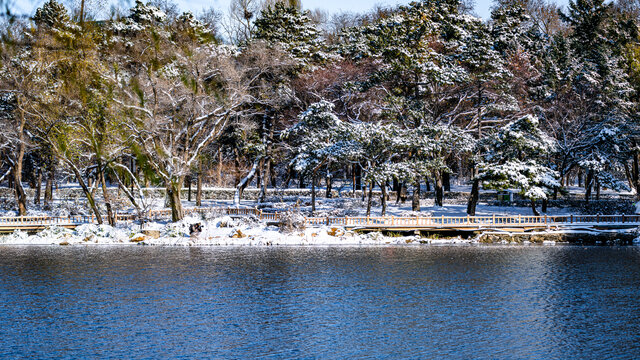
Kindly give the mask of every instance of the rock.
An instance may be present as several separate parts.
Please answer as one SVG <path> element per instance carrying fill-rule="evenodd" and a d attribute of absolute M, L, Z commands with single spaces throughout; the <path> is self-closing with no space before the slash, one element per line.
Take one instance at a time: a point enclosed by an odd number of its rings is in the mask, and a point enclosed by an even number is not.
<path fill-rule="evenodd" d="M 137 243 L 144 241 L 146 238 L 147 237 L 143 234 L 135 234 L 130 240 L 130 242 Z"/>
<path fill-rule="evenodd" d="M 66 246 L 70 245 L 69 242 L 65 241 L 63 241 L 58 244 L 62 246 Z"/>
<path fill-rule="evenodd" d="M 202 224 L 200 223 L 194 223 L 189 225 L 189 233 L 191 237 L 196 237 L 201 233 L 202 229 Z"/>
<path fill-rule="evenodd" d="M 327 230 L 327 234 L 334 237 L 340 237 L 345 235 L 345 231 L 343 229 L 332 227 L 328 232 Z"/>
<path fill-rule="evenodd" d="M 227 228 L 235 226 L 235 223 L 233 219 L 229 216 L 225 216 L 221 218 L 220 218 L 217 226 L 221 228 Z"/>
<path fill-rule="evenodd" d="M 242 238 L 246 237 L 246 235 L 242 233 L 240 229 L 236 229 L 231 238 Z"/>
<path fill-rule="evenodd" d="M 161 234 L 162 233 L 158 230 L 143 230 L 142 233 L 148 237 L 155 239 L 156 239 L 160 238 Z"/>

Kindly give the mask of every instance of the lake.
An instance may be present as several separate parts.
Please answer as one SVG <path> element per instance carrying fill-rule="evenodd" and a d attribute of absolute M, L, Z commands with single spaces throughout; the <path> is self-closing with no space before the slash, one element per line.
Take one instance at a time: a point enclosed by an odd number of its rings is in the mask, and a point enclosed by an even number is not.
<path fill-rule="evenodd" d="M 0 247 L 0 358 L 218 358 L 263 359 L 312 358 L 334 359 L 355 358 L 455 358 L 579 359 L 634 358 L 640 355 L 640 247 L 521 246 L 289 247 L 263 248 L 69 247 L 29 247 Z"/>

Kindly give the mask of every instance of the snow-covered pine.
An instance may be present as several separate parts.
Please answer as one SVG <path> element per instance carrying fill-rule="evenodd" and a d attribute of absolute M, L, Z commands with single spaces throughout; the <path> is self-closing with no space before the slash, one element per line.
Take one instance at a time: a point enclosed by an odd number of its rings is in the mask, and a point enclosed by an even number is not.
<path fill-rule="evenodd" d="M 282 47 L 287 52 L 303 66 L 318 64 L 322 63 L 329 59 L 330 55 L 325 51 L 325 45 L 321 38 L 319 29 L 314 25 L 309 17 L 309 12 L 305 11 L 301 12 L 298 8 L 282 2 L 276 2 L 275 4 L 267 6 L 261 13 L 255 22 L 255 38 L 259 40 L 265 40 L 270 44 Z"/>
<path fill-rule="evenodd" d="M 344 162 L 348 155 L 342 143 L 346 125 L 334 114 L 334 105 L 324 99 L 311 105 L 303 112 L 298 115 L 298 122 L 288 129 L 282 132 L 281 137 L 289 142 L 292 146 L 293 159 L 290 163 L 298 173 L 312 176 L 312 211 L 315 211 L 315 183 L 316 175 L 320 168 L 330 162 Z"/>
<path fill-rule="evenodd" d="M 546 200 L 553 191 L 561 186 L 557 172 L 546 162 L 547 156 L 555 147 L 555 142 L 540 130 L 538 118 L 532 115 L 527 115 L 508 123 L 493 134 L 482 139 L 480 143 L 482 150 L 481 159 L 478 165 L 478 174 L 476 178 L 482 181 L 485 188 L 504 190 L 512 188 L 518 189 L 520 195 L 532 201 L 533 212 L 537 215 L 535 200 Z"/>
<path fill-rule="evenodd" d="M 629 82 L 623 59 L 621 55 L 624 48 L 632 39 L 625 22 L 616 15 L 611 4 L 605 4 L 603 0 L 578 0 L 570 2 L 566 13 L 561 13 L 561 17 L 573 30 L 568 41 L 571 57 L 569 65 L 571 89 L 576 100 L 574 104 L 574 122 L 582 125 L 579 133 L 575 136 L 572 165 L 582 168 L 587 174 L 587 180 L 585 197 L 588 202 L 594 184 L 598 193 L 601 185 L 621 189 L 621 182 L 614 181 L 613 172 L 622 168 L 631 154 L 625 150 L 632 147 L 632 142 L 638 131 L 633 125 L 634 105 L 631 100 L 634 90 Z"/>

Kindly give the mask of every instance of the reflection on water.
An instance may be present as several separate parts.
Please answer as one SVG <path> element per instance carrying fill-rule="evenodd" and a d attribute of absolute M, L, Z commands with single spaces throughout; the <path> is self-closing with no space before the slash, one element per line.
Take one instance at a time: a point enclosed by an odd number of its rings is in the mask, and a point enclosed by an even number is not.
<path fill-rule="evenodd" d="M 632 358 L 640 355 L 640 249 L 636 247 L 418 247 L 342 248 L 102 248 L 0 247 L 0 358 L 32 357 L 81 358 L 298 358 L 303 357 L 336 358 L 368 357 L 377 358 Z"/>

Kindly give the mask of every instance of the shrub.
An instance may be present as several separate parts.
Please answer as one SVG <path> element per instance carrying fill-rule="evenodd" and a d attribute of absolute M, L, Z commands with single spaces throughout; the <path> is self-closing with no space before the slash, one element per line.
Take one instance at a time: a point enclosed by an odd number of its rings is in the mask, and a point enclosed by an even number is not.
<path fill-rule="evenodd" d="M 302 231 L 306 228 L 305 217 L 298 211 L 288 210 L 288 211 L 281 213 L 280 216 L 279 228 L 281 232 L 285 233 L 289 233 Z"/>

